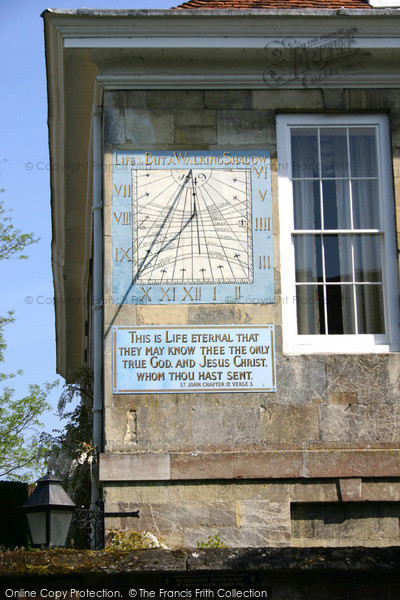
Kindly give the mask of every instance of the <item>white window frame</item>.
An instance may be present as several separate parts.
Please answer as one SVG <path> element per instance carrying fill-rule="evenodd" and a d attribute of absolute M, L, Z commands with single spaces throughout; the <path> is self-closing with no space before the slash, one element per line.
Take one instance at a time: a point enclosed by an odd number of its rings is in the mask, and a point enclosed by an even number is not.
<path fill-rule="evenodd" d="M 281 297 L 283 334 L 283 352 L 288 353 L 303 353 L 307 354 L 320 353 L 385 353 L 400 350 L 399 319 L 399 286 L 392 165 L 389 124 L 386 115 L 355 115 L 283 114 L 277 116 L 277 143 L 281 273 Z M 385 314 L 385 334 L 332 335 L 327 334 L 313 335 L 298 335 L 297 330 L 297 323 L 295 275 L 293 195 L 291 176 L 291 150 L 290 135 L 292 127 L 315 127 L 318 126 L 338 127 L 343 126 L 376 127 L 381 220 L 384 236 L 382 257 L 384 306 Z"/>

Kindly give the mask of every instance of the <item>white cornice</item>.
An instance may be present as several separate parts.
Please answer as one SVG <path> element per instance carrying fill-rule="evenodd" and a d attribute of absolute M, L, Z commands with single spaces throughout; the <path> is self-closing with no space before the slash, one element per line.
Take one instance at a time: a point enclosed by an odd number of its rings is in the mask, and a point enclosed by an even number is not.
<path fill-rule="evenodd" d="M 304 89 L 303 80 L 299 79 L 292 82 L 288 82 L 283 86 L 271 84 L 267 85 L 260 72 L 223 75 L 197 74 L 195 78 L 179 74 L 156 73 L 149 75 L 142 75 L 138 74 L 114 76 L 110 75 L 98 76 L 97 81 L 104 90 L 133 89 L 244 89 Z M 395 88 L 400 87 L 400 71 L 391 74 L 373 73 L 362 73 L 345 75 L 329 80 L 329 85 L 324 80 L 325 87 L 334 88 L 370 88 L 374 87 Z M 321 84 L 308 86 L 320 88 Z"/>
<path fill-rule="evenodd" d="M 308 39 L 332 33 L 332 31 L 351 26 L 363 31 L 354 33 L 355 40 L 360 37 L 359 43 L 369 45 L 375 39 L 374 48 L 379 46 L 377 40 L 385 38 L 397 44 L 400 19 L 400 10 L 359 10 L 347 11 L 342 9 L 338 11 L 253 11 L 228 11 L 224 13 L 217 11 L 155 11 L 151 14 L 142 11 L 122 17 L 65 15 L 48 13 L 48 19 L 64 39 L 65 47 L 88 48 L 103 48 L 213 47 L 239 47 L 240 43 L 246 47 L 262 47 L 267 42 L 288 37 L 295 38 L 301 43 Z"/>
<path fill-rule="evenodd" d="M 221 36 L 202 36 L 184 35 L 172 37 L 171 35 L 148 38 L 142 36 L 91 38 L 69 37 L 64 40 L 65 48 L 103 48 L 108 49 L 117 48 L 148 49 L 152 48 L 175 49 L 236 49 L 240 48 L 263 49 L 267 47 L 282 47 L 282 38 L 277 34 L 260 37 L 248 36 L 237 36 L 233 37 Z M 353 37 L 353 48 L 400 48 L 400 36 L 394 36 L 392 32 L 388 32 L 379 37 Z M 285 37 L 290 37 L 292 47 L 306 44 L 311 45 L 316 36 L 316 30 L 312 35 L 310 30 L 305 32 L 301 38 L 296 31 L 296 37 L 289 36 L 286 30 Z M 333 31 L 331 26 L 327 34 Z M 323 35 L 319 29 L 318 36 Z"/>
<path fill-rule="evenodd" d="M 65 215 L 62 203 L 53 200 L 64 198 L 64 182 L 63 171 L 58 168 L 64 155 L 64 129 L 65 123 L 64 114 L 63 40 L 59 31 L 45 22 L 47 83 L 48 103 L 49 144 L 51 171 L 50 179 L 52 204 L 52 266 L 54 286 L 55 304 L 56 341 L 57 347 L 57 372 L 64 374 L 66 370 L 66 338 L 65 334 L 66 322 L 64 295 L 65 223 Z"/>

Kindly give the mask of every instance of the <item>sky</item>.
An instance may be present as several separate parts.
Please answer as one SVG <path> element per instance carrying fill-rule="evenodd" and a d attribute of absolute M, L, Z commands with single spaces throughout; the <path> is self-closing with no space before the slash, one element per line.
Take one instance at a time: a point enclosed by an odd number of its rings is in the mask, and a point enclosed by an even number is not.
<path fill-rule="evenodd" d="M 16 322 L 8 326 L 5 332 L 7 347 L 5 364 L 1 365 L 1 372 L 7 373 L 22 369 L 23 375 L 11 381 L 16 394 L 21 397 L 27 393 L 29 384 L 41 384 L 59 379 L 60 383 L 49 399 L 54 409 L 43 417 L 44 430 L 49 432 L 61 425 L 55 413 L 63 381 L 56 373 L 55 329 L 51 264 L 51 232 L 50 187 L 47 118 L 47 99 L 42 11 L 48 8 L 73 9 L 82 8 L 82 4 L 65 1 L 46 5 L 43 0 L 0 0 L 0 78 L 2 89 L 0 96 L 0 187 L 5 206 L 13 211 L 11 215 L 15 227 L 25 232 L 33 232 L 41 241 L 28 249 L 29 260 L 8 260 L 0 263 L 0 316 L 14 309 Z M 84 0 L 85 8 L 167 9 L 180 3 L 168 0 Z"/>

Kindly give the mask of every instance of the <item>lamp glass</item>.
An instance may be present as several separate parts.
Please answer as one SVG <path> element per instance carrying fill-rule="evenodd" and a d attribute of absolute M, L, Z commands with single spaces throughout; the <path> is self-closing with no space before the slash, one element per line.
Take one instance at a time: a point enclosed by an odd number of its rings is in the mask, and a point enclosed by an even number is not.
<path fill-rule="evenodd" d="M 50 546 L 57 547 L 61 547 L 66 545 L 66 543 L 73 514 L 74 510 L 58 510 L 52 509 L 50 512 Z"/>
<path fill-rule="evenodd" d="M 33 545 L 46 545 L 46 511 L 41 512 L 27 512 L 26 515 L 28 522 L 29 528 L 31 535 Z"/>

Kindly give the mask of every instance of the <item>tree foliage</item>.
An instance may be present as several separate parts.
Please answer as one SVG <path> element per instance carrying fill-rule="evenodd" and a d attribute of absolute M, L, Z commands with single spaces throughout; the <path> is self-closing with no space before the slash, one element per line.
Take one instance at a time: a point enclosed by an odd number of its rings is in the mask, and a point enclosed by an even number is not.
<path fill-rule="evenodd" d="M 43 467 L 44 454 L 40 442 L 40 430 L 43 426 L 40 420 L 42 414 L 51 408 L 47 401 L 48 394 L 59 382 L 47 383 L 42 387 L 35 385 L 30 385 L 28 394 L 21 398 L 14 398 L 15 390 L 7 384 L 14 378 L 21 374 L 21 370 L 14 373 L 0 373 L 0 381 L 3 385 L 0 395 L 0 479 L 28 481 L 32 478 L 37 470 Z M 4 336 L 4 327 L 14 322 L 13 313 L 9 312 L 7 317 L 0 317 L 0 363 L 5 361 L 6 342 Z"/>
<path fill-rule="evenodd" d="M 9 209 L 5 208 L 3 199 L 0 198 L 0 261 L 12 259 L 26 259 L 28 256 L 23 253 L 27 246 L 38 242 L 39 238 L 36 238 L 33 233 L 23 233 L 18 229 L 15 228 L 9 215 L 12 211 Z M 5 190 L 0 190 L 1 193 Z"/>
<path fill-rule="evenodd" d="M 78 506 L 86 506 L 90 505 L 91 479 L 91 471 L 93 462 L 96 458 L 96 450 L 93 446 L 93 415 L 92 411 L 93 399 L 93 370 L 88 367 L 82 367 L 72 375 L 70 383 L 64 385 L 58 405 L 58 415 L 61 421 L 68 421 L 62 431 L 55 431 L 56 435 L 42 435 L 42 443 L 47 455 L 48 468 L 56 473 L 61 479 L 64 488 Z"/>
<path fill-rule="evenodd" d="M 39 441 L 39 430 L 42 426 L 40 416 L 50 407 L 47 401 L 48 394 L 57 383 L 47 383 L 42 387 L 35 385 L 30 385 L 28 394 L 22 398 L 14 398 L 15 390 L 7 385 L 9 381 L 21 374 L 22 370 L 15 373 L 0 373 L 0 381 L 4 387 L 0 390 L 0 478 L 6 478 L 10 480 L 29 480 L 37 469 L 43 466 L 43 453 Z M 38 241 L 32 233 L 25 234 L 15 228 L 9 215 L 10 211 L 4 207 L 4 202 L 0 198 L 0 261 L 26 258 L 24 251 L 26 247 Z M 0 363 L 5 363 L 5 351 L 7 346 L 4 335 L 4 328 L 15 321 L 11 310 L 5 317 L 0 317 Z"/>

